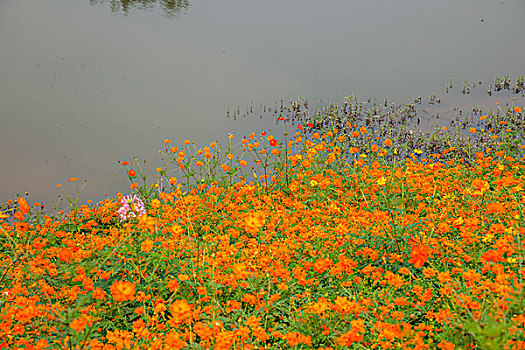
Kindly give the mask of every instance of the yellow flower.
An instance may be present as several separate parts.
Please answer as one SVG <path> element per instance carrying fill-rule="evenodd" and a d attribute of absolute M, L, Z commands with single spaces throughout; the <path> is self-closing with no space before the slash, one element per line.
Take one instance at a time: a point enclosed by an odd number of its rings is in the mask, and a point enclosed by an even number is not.
<path fill-rule="evenodd" d="M 310 182 L 310 186 L 313 187 L 317 186 L 318 184 L 318 182 L 314 180 L 311 180 Z"/>
<path fill-rule="evenodd" d="M 462 218 L 460 217 L 456 218 L 453 222 L 453 226 L 455 227 L 458 227 L 462 225 L 463 225 L 464 222 Z"/>
<path fill-rule="evenodd" d="M 381 178 L 377 180 L 377 184 L 381 186 L 382 186 L 383 184 L 384 186 L 387 181 L 385 177 L 381 177 Z"/>
<path fill-rule="evenodd" d="M 329 209 L 334 211 L 338 211 L 340 210 L 338 206 L 336 204 L 332 203 L 331 203 L 329 207 Z"/>
<path fill-rule="evenodd" d="M 494 236 L 493 234 L 488 234 L 486 235 L 482 238 L 483 243 L 484 241 L 485 243 L 493 240 Z"/>

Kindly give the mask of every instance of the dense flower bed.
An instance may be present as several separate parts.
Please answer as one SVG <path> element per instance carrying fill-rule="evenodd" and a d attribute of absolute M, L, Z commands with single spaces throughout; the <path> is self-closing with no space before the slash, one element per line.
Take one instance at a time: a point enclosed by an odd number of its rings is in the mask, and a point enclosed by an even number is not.
<path fill-rule="evenodd" d="M 421 157 L 422 150 L 413 150 L 407 159 L 397 159 L 392 139 L 369 139 L 359 148 L 346 141 L 350 138 L 367 140 L 367 128 L 349 125 L 354 131 L 346 136 L 333 129 L 318 133 L 298 132 L 282 141 L 262 133 L 257 141 L 253 134 L 240 141 L 244 152 L 253 154 L 253 170 L 247 161 L 213 143 L 190 156 L 189 141 L 182 147 L 171 147 L 168 139 L 165 155 L 173 157 L 173 164 L 189 177 L 185 188 L 164 169 L 158 169 L 160 183 L 140 187 L 133 181 L 136 197 L 117 196 L 92 207 L 81 206 L 64 218 L 31 215 L 37 210 L 20 197 L 14 220 L 1 224 L 0 329 L 0 348 L 135 349 L 230 349 L 270 348 L 379 349 L 397 348 L 420 349 L 525 349 L 524 264 L 524 162 L 522 153 L 509 153 L 506 148 L 476 150 L 470 160 L 450 157 L 451 149 Z M 137 169 L 124 161 L 129 178 L 134 181 Z"/>

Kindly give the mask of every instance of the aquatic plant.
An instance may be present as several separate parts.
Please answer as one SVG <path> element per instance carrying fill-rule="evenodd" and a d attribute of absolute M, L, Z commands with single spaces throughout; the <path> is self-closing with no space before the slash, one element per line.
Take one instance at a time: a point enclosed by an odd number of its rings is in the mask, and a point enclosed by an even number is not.
<path fill-rule="evenodd" d="M 122 14 L 127 16 L 133 9 L 144 10 L 150 11 L 157 7 L 161 8 L 164 15 L 169 19 L 177 18 L 179 15 L 187 12 L 190 6 L 190 0 L 90 0 L 90 4 L 93 6 L 98 5 L 109 5 L 112 12 Z"/>

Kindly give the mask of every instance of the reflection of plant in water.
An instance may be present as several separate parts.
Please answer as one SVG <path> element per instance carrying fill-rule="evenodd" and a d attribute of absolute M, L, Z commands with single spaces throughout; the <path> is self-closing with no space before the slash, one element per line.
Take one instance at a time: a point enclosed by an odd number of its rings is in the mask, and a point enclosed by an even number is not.
<path fill-rule="evenodd" d="M 90 0 L 91 5 L 108 4 L 110 5 L 112 11 L 127 15 L 131 9 L 152 10 L 158 3 L 165 14 L 168 18 L 173 18 L 181 13 L 186 12 L 190 5 L 189 0 Z"/>

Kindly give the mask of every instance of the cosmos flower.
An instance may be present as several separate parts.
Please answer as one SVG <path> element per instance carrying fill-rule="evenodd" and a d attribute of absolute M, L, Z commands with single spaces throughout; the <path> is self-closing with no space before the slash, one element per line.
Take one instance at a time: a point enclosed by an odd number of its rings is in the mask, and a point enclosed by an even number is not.
<path fill-rule="evenodd" d="M 426 245 L 416 245 L 418 246 L 413 246 L 411 250 L 411 259 L 408 261 L 411 263 L 417 268 L 421 268 L 428 259 L 428 255 L 429 247 Z"/>
<path fill-rule="evenodd" d="M 110 290 L 114 300 L 121 302 L 126 301 L 130 301 L 134 300 L 134 297 L 136 289 L 134 284 L 130 282 L 124 281 L 117 281 L 111 286 Z"/>

